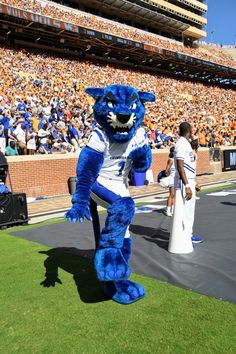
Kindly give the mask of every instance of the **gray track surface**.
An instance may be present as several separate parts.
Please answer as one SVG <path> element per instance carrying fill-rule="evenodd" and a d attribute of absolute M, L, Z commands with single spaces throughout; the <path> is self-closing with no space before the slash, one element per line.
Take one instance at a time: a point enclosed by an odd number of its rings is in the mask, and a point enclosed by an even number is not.
<path fill-rule="evenodd" d="M 176 255 L 168 253 L 167 249 L 171 219 L 165 216 L 160 210 L 149 213 L 137 214 L 130 229 L 133 236 L 133 254 L 131 263 L 132 271 L 136 273 L 152 277 L 172 284 L 181 287 L 231 302 L 236 303 L 236 195 L 229 195 L 224 197 L 201 195 L 201 199 L 197 203 L 194 232 L 204 238 L 204 243 L 195 245 L 194 252 L 188 255 Z M 93 233 L 91 223 L 87 222 L 80 224 L 70 224 L 66 222 L 12 233 L 12 235 L 43 244 L 54 248 L 61 247 L 74 247 L 80 250 L 94 250 Z M 101 222 L 104 222 L 105 215 L 101 215 Z"/>

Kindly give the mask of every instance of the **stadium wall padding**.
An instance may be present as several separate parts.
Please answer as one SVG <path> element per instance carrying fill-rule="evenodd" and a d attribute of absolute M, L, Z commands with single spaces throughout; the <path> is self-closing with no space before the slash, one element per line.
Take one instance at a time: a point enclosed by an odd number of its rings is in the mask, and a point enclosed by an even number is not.
<path fill-rule="evenodd" d="M 76 154 L 56 154 L 54 155 L 17 156 L 7 158 L 9 165 L 9 170 L 14 192 L 25 192 L 29 197 L 49 196 L 64 195 L 69 193 L 68 186 L 68 178 L 75 176 L 76 167 L 78 155 Z M 215 173 L 223 171 L 222 170 L 221 162 L 214 162 L 210 163 L 209 158 L 209 149 L 205 148 L 201 148 L 198 153 L 197 174 L 214 172 Z M 158 173 L 165 168 L 168 157 L 168 150 L 155 150 L 153 153 L 152 169 L 155 181 Z M 6 184 L 10 187 L 9 177 Z"/>

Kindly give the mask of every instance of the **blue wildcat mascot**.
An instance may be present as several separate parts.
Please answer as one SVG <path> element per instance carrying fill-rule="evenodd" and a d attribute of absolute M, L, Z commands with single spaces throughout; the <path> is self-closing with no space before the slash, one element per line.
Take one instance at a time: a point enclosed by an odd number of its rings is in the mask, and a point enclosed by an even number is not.
<path fill-rule="evenodd" d="M 94 117 L 99 126 L 92 131 L 85 148 L 81 151 L 77 167 L 77 175 L 76 190 L 72 198 L 72 208 L 64 215 L 72 224 L 78 221 L 83 222 L 84 218 L 93 221 L 93 225 L 96 244 L 96 251 L 94 261 L 95 269 L 98 279 L 104 282 L 104 289 L 106 296 L 121 304 L 128 304 L 145 297 L 145 289 L 140 285 L 128 280 L 131 272 L 129 267 L 132 245 L 129 231 L 129 227 L 135 212 L 134 202 L 129 195 L 127 180 L 131 168 L 138 172 L 144 172 L 148 170 L 151 164 L 151 151 L 146 142 L 145 130 L 140 126 L 144 118 L 145 112 L 144 102 L 155 100 L 155 96 L 150 93 L 139 91 L 129 86 L 117 85 L 112 85 L 105 88 L 87 88 L 86 92 L 96 100 L 94 106 Z M 104 227 L 101 232 L 97 208 L 97 204 L 107 208 L 107 216 Z"/>

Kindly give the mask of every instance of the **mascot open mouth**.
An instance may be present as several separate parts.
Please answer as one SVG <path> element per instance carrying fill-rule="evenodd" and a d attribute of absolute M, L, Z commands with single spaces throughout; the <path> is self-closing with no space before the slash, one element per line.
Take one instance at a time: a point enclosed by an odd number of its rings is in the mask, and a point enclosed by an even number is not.
<path fill-rule="evenodd" d="M 155 96 L 151 93 L 143 91 L 138 91 L 130 86 L 116 85 L 111 85 L 104 88 L 94 87 L 86 89 L 86 92 L 95 99 L 95 102 L 93 110 L 95 120 L 98 124 L 105 132 L 109 139 L 118 143 L 126 142 L 132 139 L 141 125 L 145 117 L 145 111 L 144 102 L 154 102 Z"/>
<path fill-rule="evenodd" d="M 134 112 L 130 115 L 118 114 L 117 115 L 112 112 L 109 112 L 107 116 L 107 121 L 112 131 L 117 134 L 126 135 L 131 130 L 135 123 L 137 119 L 137 118 Z"/>

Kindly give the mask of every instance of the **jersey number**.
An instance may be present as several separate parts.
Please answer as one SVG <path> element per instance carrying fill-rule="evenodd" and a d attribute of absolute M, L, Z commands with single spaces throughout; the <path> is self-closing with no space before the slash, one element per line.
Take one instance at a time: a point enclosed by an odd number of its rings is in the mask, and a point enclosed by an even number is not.
<path fill-rule="evenodd" d="M 123 174 L 124 169 L 125 165 L 125 161 L 121 161 L 118 165 L 120 167 L 118 176 L 122 176 Z"/>

